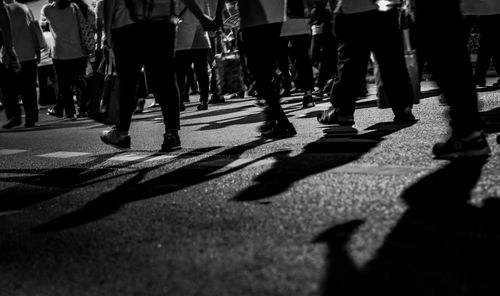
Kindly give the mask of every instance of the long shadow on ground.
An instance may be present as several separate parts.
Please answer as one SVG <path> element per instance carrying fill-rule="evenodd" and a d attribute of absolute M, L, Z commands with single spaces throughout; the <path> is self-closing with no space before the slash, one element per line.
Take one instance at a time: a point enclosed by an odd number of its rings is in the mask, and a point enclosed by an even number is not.
<path fill-rule="evenodd" d="M 162 175 L 158 177 L 147 179 L 149 173 L 153 172 L 157 167 L 139 169 L 128 173 L 133 175 L 122 184 L 98 197 L 77 210 L 48 222 L 33 229 L 37 233 L 61 230 L 74 227 L 104 218 L 120 210 L 122 206 L 129 203 L 156 197 L 181 190 L 200 183 L 214 179 L 241 169 L 265 158 L 273 157 L 273 155 L 269 155 L 231 168 L 221 172 L 216 172 L 225 167 L 246 151 L 268 142 L 268 141 L 261 139 L 256 140 L 239 146 L 229 148 L 221 152 Z"/>
<path fill-rule="evenodd" d="M 291 157 L 283 156 L 278 158 L 278 160 L 271 169 L 261 174 L 254 180 L 256 183 L 238 194 L 234 199 L 236 201 L 252 201 L 267 198 L 285 191 L 295 182 L 309 176 L 329 170 L 349 163 L 357 159 L 375 147 L 388 135 L 409 126 L 410 125 L 398 125 L 391 122 L 379 123 L 367 128 L 361 135 L 355 128 L 333 127 L 325 130 L 325 136 L 316 141 L 305 146 L 301 154 Z"/>
<path fill-rule="evenodd" d="M 402 198 L 409 207 L 388 236 L 374 258 L 362 267 L 356 267 L 348 249 L 348 242 L 355 231 L 363 222 L 358 220 L 335 226 L 319 235 L 314 241 L 327 244 L 328 248 L 326 271 L 323 282 L 323 295 L 390 295 L 499 295 L 497 271 L 500 267 L 500 223 L 498 223 L 498 214 L 500 210 L 500 200 L 496 198 L 487 198 L 481 207 L 474 206 L 468 203 L 471 193 L 480 176 L 485 159 L 472 159 L 451 163 L 439 170 L 419 180 L 402 194 Z"/>

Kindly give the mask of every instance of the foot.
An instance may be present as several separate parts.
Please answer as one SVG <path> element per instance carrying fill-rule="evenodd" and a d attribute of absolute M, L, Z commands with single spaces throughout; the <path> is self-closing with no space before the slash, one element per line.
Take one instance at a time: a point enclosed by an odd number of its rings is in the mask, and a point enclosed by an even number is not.
<path fill-rule="evenodd" d="M 31 128 L 38 127 L 38 126 L 35 121 L 30 120 L 26 120 L 24 127 L 27 128 Z"/>
<path fill-rule="evenodd" d="M 162 144 L 160 152 L 168 152 L 181 149 L 180 136 L 179 138 L 178 131 L 176 130 L 170 130 L 164 134 L 164 140 Z"/>
<path fill-rule="evenodd" d="M 107 130 L 102 132 L 100 136 L 101 140 L 106 144 L 111 146 L 122 150 L 126 150 L 130 149 L 131 143 L 131 141 L 130 136 L 121 136 L 117 128 L 113 127 L 111 130 Z"/>
<path fill-rule="evenodd" d="M 216 94 L 212 94 L 212 95 L 208 103 L 211 104 L 221 103 L 225 103 L 225 99 L 221 96 Z"/>
<path fill-rule="evenodd" d="M 289 122 L 283 123 L 285 122 L 280 122 L 276 124 L 273 127 L 268 130 L 261 132 L 261 136 L 265 138 L 279 139 L 283 138 L 287 138 L 295 136 L 297 133 L 293 125 Z"/>
<path fill-rule="evenodd" d="M 341 115 L 338 111 L 333 108 L 330 108 L 330 109 L 323 111 L 322 114 L 317 117 L 318 122 L 322 123 L 323 124 L 337 124 L 343 126 L 350 126 L 354 125 L 354 116 L 352 115 Z"/>
<path fill-rule="evenodd" d="M 303 103 L 303 109 L 310 108 L 314 107 L 315 105 L 313 97 L 311 94 L 305 94 L 302 101 Z"/>
<path fill-rule="evenodd" d="M 55 117 L 59 118 L 63 118 L 63 114 L 62 110 L 61 112 L 56 111 L 55 108 L 49 108 L 47 111 L 47 115 L 55 116 Z"/>
<path fill-rule="evenodd" d="M 486 137 L 483 131 L 476 131 L 464 137 L 459 137 L 452 135 L 447 141 L 438 143 L 434 145 L 433 149 L 433 153 L 436 159 L 443 159 L 452 160 L 471 157 L 487 157 L 492 153 L 487 142 Z"/>
<path fill-rule="evenodd" d="M 394 117 L 394 123 L 399 124 L 412 124 L 418 121 L 412 113 L 411 108 L 408 107 L 404 109 L 404 111 Z"/>
<path fill-rule="evenodd" d="M 16 126 L 18 126 L 22 124 L 22 122 L 20 118 L 15 118 L 10 120 L 6 123 L 6 124 L 2 126 L 5 129 L 10 129 Z"/>
<path fill-rule="evenodd" d="M 83 111 L 84 112 L 79 112 L 77 116 L 77 118 L 87 118 L 89 117 L 88 113 Z"/>
<path fill-rule="evenodd" d="M 206 102 L 199 102 L 201 103 L 197 106 L 197 110 L 201 111 L 203 110 L 207 110 L 208 108 L 208 103 Z"/>

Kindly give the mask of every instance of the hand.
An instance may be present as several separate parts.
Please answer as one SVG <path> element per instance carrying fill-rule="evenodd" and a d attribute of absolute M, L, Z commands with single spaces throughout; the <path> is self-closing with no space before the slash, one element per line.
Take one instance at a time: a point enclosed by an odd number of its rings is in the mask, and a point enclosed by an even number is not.
<path fill-rule="evenodd" d="M 5 53 L 3 57 L 6 68 L 12 70 L 16 73 L 20 71 L 21 67 L 20 63 L 14 49 L 12 48 L 7 47 L 5 51 Z"/>

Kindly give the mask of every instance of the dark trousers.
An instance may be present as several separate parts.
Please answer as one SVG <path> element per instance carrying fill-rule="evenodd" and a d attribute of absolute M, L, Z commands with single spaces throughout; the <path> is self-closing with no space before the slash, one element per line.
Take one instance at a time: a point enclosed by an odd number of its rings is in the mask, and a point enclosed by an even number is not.
<path fill-rule="evenodd" d="M 209 87 L 208 64 L 208 60 L 209 48 L 205 49 L 196 49 L 184 50 L 176 51 L 175 56 L 176 71 L 177 77 L 177 81 L 178 87 L 181 92 L 185 92 L 187 89 L 187 77 L 192 64 L 194 64 L 194 70 L 196 77 L 198 81 L 200 96 L 200 101 L 204 102 L 208 102 Z"/>
<path fill-rule="evenodd" d="M 455 135 L 460 136 L 467 135 L 482 128 L 482 123 L 478 113 L 478 100 L 473 75 L 469 52 L 467 46 L 468 35 L 464 18 L 461 13 L 460 6 L 460 0 L 443 0 L 439 1 L 429 0 L 416 0 L 416 24 L 418 41 L 439 86 L 450 105 L 450 125 Z"/>
<path fill-rule="evenodd" d="M 55 75 L 55 71 L 53 65 L 45 65 L 38 68 L 38 75 L 39 97 L 39 101 L 38 99 L 40 105 L 45 105 L 52 104 L 57 102 L 58 91 L 57 82 Z"/>
<path fill-rule="evenodd" d="M 311 55 L 313 61 L 317 61 L 318 67 L 318 77 L 317 84 L 318 88 L 323 89 L 325 86 L 328 80 L 334 78 L 337 74 L 337 43 L 336 39 L 331 32 L 331 27 L 325 24 L 322 34 L 312 36 L 311 45 Z"/>
<path fill-rule="evenodd" d="M 84 76 L 87 63 L 87 57 L 82 57 L 80 58 L 64 60 L 57 59 L 53 59 L 53 63 L 55 70 L 60 95 L 59 95 L 57 104 L 53 109 L 58 113 L 62 113 L 63 109 L 69 118 L 70 117 L 74 116 L 76 112 L 73 97 L 75 94 L 74 90 L 78 89 L 83 90 L 85 86 Z"/>
<path fill-rule="evenodd" d="M 12 72 L 11 70 L 7 70 L 6 75 L 2 78 L 4 79 L 2 89 L 4 97 L 4 104 L 6 111 L 7 118 L 10 119 L 21 120 L 21 108 L 18 102 L 18 96 L 20 95 L 22 100 L 26 118 L 25 119 L 26 122 L 38 122 L 38 110 L 36 86 L 37 74 L 37 65 L 35 60 L 29 61 L 21 62 L 21 70 L 17 73 Z"/>
<path fill-rule="evenodd" d="M 274 73 L 277 65 L 279 50 L 279 41 L 282 23 L 275 23 L 268 25 L 264 25 L 242 29 L 242 39 L 245 45 L 247 57 L 247 65 L 251 75 L 255 80 L 257 91 L 260 97 L 264 98 L 268 106 L 267 120 L 276 120 L 279 122 L 289 122 L 279 102 L 279 95 L 273 82 Z M 265 49 L 262 48 L 265 44 Z"/>
<path fill-rule="evenodd" d="M 309 55 L 310 42 L 308 35 L 298 35 L 292 36 L 280 37 L 279 48 L 279 68 L 283 76 L 283 87 L 290 90 L 292 79 L 290 72 L 289 56 L 297 72 L 297 87 L 307 91 L 309 90 L 313 90 L 314 84 L 311 59 Z M 291 47 L 288 47 L 289 43 Z"/>
<path fill-rule="evenodd" d="M 155 93 L 157 101 L 161 107 L 166 130 L 180 130 L 179 105 L 179 95 L 176 82 L 174 60 L 175 30 L 175 25 L 168 20 L 137 23 L 112 30 L 113 42 L 113 49 L 115 56 L 117 74 L 120 79 L 120 123 L 118 127 L 119 131 L 129 131 L 131 119 L 137 103 L 136 92 L 143 64 L 147 70 L 147 81 Z"/>
<path fill-rule="evenodd" d="M 382 12 L 376 11 L 370 11 L 361 13 L 349 14 L 340 14 L 336 15 L 335 31 L 339 45 L 338 52 L 339 65 L 338 70 L 338 77 L 332 89 L 331 98 L 332 105 L 345 115 L 353 115 L 355 108 L 355 102 L 366 76 L 367 59 L 371 50 L 379 64 L 380 74 L 389 103 L 395 115 L 399 115 L 407 107 L 412 107 L 414 98 L 410 78 L 406 66 L 403 44 L 399 28 L 397 11 Z"/>
<path fill-rule="evenodd" d="M 485 15 L 483 16 L 478 16 L 477 21 L 480 37 L 479 46 L 476 65 L 474 74 L 476 83 L 485 82 L 485 80 L 490 63 L 492 61 L 496 71 L 500 76 L 500 15 Z"/>

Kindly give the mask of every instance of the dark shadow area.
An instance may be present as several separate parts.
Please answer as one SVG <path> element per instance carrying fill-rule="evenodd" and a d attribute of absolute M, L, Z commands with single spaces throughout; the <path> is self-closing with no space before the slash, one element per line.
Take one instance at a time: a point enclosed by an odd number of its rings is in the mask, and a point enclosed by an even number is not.
<path fill-rule="evenodd" d="M 271 169 L 261 174 L 253 180 L 257 183 L 238 194 L 234 199 L 236 201 L 250 201 L 264 199 L 283 192 L 289 188 L 293 183 L 309 176 L 347 164 L 357 159 L 375 147 L 388 135 L 409 126 L 410 125 L 398 125 L 390 123 L 379 123 L 367 128 L 363 134 L 359 134 L 355 128 L 337 126 L 325 130 L 325 135 L 317 141 L 307 144 L 299 155 L 291 157 L 285 156 L 279 157 Z"/>
<path fill-rule="evenodd" d="M 80 166 L 82 164 L 47 170 L 40 169 L 4 170 L 0 170 L 0 174 L 20 174 L 20 176 L 0 177 L 0 182 L 11 182 L 20 183 L 19 185 L 10 187 L 0 191 L 0 212 L 18 210 L 28 206 L 52 199 L 73 190 L 82 188 L 129 175 L 134 174 L 135 170 L 117 174 L 111 174 L 118 169 L 128 167 L 143 161 L 145 159 L 121 163 L 111 167 L 93 169 Z M 88 167 L 92 167 L 100 164 L 124 152 L 119 152 L 99 156 L 93 160 L 84 165 Z M 180 156 L 176 159 L 191 157 L 212 151 L 221 147 L 212 147 L 191 151 Z M 158 155 L 153 155 L 149 157 L 154 157 Z M 156 166 L 153 169 L 160 167 Z"/>
<path fill-rule="evenodd" d="M 150 179 L 145 178 L 158 167 L 140 169 L 130 172 L 133 176 L 112 190 L 101 195 L 78 210 L 50 221 L 33 229 L 32 232 L 39 233 L 61 230 L 78 226 L 101 219 L 114 213 L 120 209 L 125 204 L 156 197 L 178 191 L 234 172 L 263 159 L 267 158 L 274 157 L 274 154 L 269 155 L 238 166 L 232 167 L 221 172 L 216 172 L 225 167 L 236 159 L 246 151 L 261 145 L 270 141 L 262 139 L 257 140 L 241 145 L 229 148 L 221 152 L 175 170 Z"/>
<path fill-rule="evenodd" d="M 248 105 L 240 106 L 232 108 L 228 108 L 211 110 L 210 107 L 213 105 L 209 105 L 208 111 L 200 112 L 202 111 L 196 111 L 192 114 L 183 116 L 182 117 L 183 120 L 196 119 L 206 117 L 208 117 L 226 115 L 232 113 L 244 111 L 255 106 L 251 105 Z M 197 104 L 193 107 L 196 108 Z M 181 114 L 182 115 L 182 111 Z"/>
<path fill-rule="evenodd" d="M 500 132 L 500 107 L 499 107 L 486 111 L 480 112 L 480 116 L 483 121 L 484 121 L 485 125 L 485 132 L 489 133 L 493 133 Z"/>
<path fill-rule="evenodd" d="M 24 128 L 24 125 L 10 129 L 0 129 L 0 134 L 18 133 L 31 132 L 43 132 L 51 130 L 60 129 L 72 128 L 77 127 L 90 127 L 95 125 L 99 125 L 96 127 L 102 127 L 105 125 L 102 125 L 97 122 L 91 120 L 83 119 L 82 120 L 72 121 L 68 121 L 64 120 L 56 121 L 40 122 L 40 126 L 32 128 Z"/>
<path fill-rule="evenodd" d="M 495 86 L 491 85 L 489 86 L 481 87 L 477 87 L 476 90 L 478 93 L 484 92 L 487 92 L 496 91 L 500 89 L 500 84 L 499 86 Z"/>
<path fill-rule="evenodd" d="M 500 201 L 498 197 L 486 199 L 481 206 L 475 206 L 468 203 L 472 191 L 480 177 L 482 168 L 486 162 L 484 159 L 470 159 L 454 162 L 424 177 L 408 188 L 401 197 L 409 207 L 386 238 L 374 257 L 362 267 L 357 267 L 349 253 L 348 243 L 357 228 L 363 222 L 356 220 L 332 227 L 318 236 L 314 242 L 327 244 L 328 248 L 326 271 L 322 285 L 322 295 L 387 295 L 391 296 L 412 295 L 499 295 L 497 271 L 500 267 L 500 225 L 498 217 L 500 210 Z"/>

